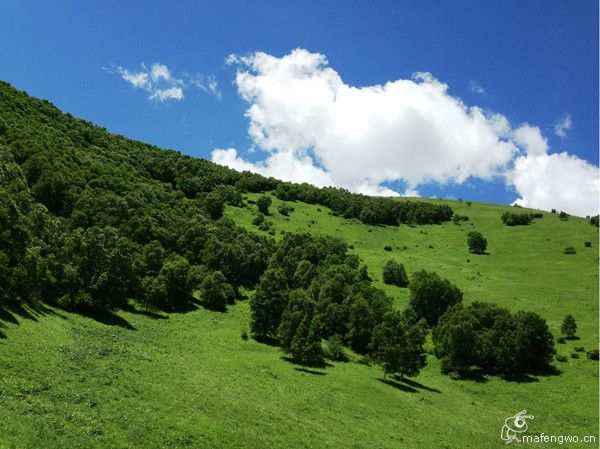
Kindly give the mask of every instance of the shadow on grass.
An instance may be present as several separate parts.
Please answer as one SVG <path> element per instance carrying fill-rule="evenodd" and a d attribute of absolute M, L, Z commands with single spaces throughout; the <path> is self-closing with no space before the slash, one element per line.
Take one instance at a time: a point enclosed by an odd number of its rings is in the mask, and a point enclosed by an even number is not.
<path fill-rule="evenodd" d="M 412 393 L 416 393 L 419 391 L 418 390 L 410 386 L 392 379 L 387 379 L 379 378 L 378 380 L 383 383 L 399 390 L 405 392 Z"/>
<path fill-rule="evenodd" d="M 252 338 L 257 342 L 259 343 L 268 345 L 274 347 L 278 347 L 280 344 L 278 340 L 272 337 L 268 336 L 253 336 Z"/>
<path fill-rule="evenodd" d="M 393 376 L 393 379 L 398 382 L 403 383 L 413 388 L 420 389 L 436 393 L 441 394 L 441 391 L 438 389 L 426 386 L 416 381 L 405 378 L 402 378 L 398 376 Z"/>
<path fill-rule="evenodd" d="M 127 320 L 111 311 L 105 310 L 103 311 L 84 311 L 80 312 L 82 315 L 95 320 L 103 324 L 120 327 L 131 330 L 135 330 L 135 327 L 128 322 Z"/>
<path fill-rule="evenodd" d="M 484 383 L 489 381 L 485 374 L 489 374 L 480 369 L 474 368 L 473 369 L 463 370 L 464 371 L 450 373 L 449 376 L 452 380 L 461 381 L 470 381 L 478 383 Z"/>
<path fill-rule="evenodd" d="M 320 371 L 303 367 L 295 367 L 294 370 L 301 372 L 303 372 L 314 375 L 325 376 L 327 373 Z"/>
<path fill-rule="evenodd" d="M 558 376 L 562 374 L 562 371 L 555 366 L 551 365 L 544 369 L 539 370 L 535 370 L 528 373 L 522 373 L 516 374 L 512 376 L 506 377 L 504 379 L 511 382 L 522 383 L 532 383 L 539 382 L 538 377 L 543 377 Z"/>
<path fill-rule="evenodd" d="M 154 310 L 138 308 L 131 304 L 128 304 L 121 309 L 128 312 L 134 314 L 146 316 L 153 319 L 169 319 L 168 315 L 164 315 L 160 313 L 157 313 L 161 310 Z"/>

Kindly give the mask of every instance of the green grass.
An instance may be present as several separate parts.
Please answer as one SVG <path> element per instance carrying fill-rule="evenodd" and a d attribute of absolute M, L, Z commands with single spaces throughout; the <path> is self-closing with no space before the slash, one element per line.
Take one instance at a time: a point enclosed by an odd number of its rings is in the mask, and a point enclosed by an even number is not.
<path fill-rule="evenodd" d="M 4 315 L 0 329 L 7 337 L 0 340 L 0 448 L 177 448 L 494 448 L 504 446 L 499 437 L 504 419 L 524 409 L 536 417 L 529 425 L 530 433 L 598 435 L 598 364 L 584 357 L 556 363 L 560 375 L 530 377 L 527 382 L 510 382 L 496 377 L 457 381 L 440 374 L 438 361 L 430 355 L 425 370 L 410 383 L 383 384 L 381 369 L 356 363 L 335 363 L 323 370 L 306 373 L 284 359 L 278 348 L 240 338 L 249 318 L 249 304 L 243 300 L 223 314 L 199 309 L 158 319 L 138 312 L 120 312 L 109 324 L 51 308 L 37 312 L 29 309 Z M 409 274 L 423 268 L 436 271 L 456 284 L 465 292 L 465 301 L 482 300 L 498 303 L 514 311 L 521 309 L 534 310 L 547 319 L 553 333 L 558 336 L 562 317 L 569 312 L 576 318 L 580 340 L 557 345 L 558 354 L 570 355 L 575 346 L 598 347 L 598 230 L 577 217 L 562 222 L 552 213 L 528 226 L 508 228 L 500 222 L 501 213 L 512 208 L 483 204 L 450 203 L 457 213 L 471 217 L 466 223 L 411 227 L 369 227 L 331 215 L 326 208 L 298 203 L 288 219 L 277 212 L 278 200 L 274 199 L 271 216 L 278 239 L 282 230 L 340 235 L 367 264 L 375 283 L 397 299 L 397 308 L 406 306 L 409 291 L 380 283 L 382 267 L 390 257 L 404 263 Z M 488 255 L 469 254 L 465 236 L 470 229 L 481 231 L 488 240 Z M 252 208 L 228 208 L 226 213 L 242 225 L 252 230 Z M 565 246 L 575 246 L 577 255 L 563 255 Z M 593 241 L 593 248 L 584 248 L 584 241 Z M 384 251 L 385 244 L 394 246 L 391 252 Z"/>

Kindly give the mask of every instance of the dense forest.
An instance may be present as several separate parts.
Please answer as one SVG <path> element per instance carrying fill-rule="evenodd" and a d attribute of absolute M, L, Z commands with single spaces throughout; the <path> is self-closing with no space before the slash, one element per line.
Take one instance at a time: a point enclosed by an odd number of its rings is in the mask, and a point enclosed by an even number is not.
<path fill-rule="evenodd" d="M 0 305 L 44 302 L 88 314 L 129 306 L 131 301 L 149 310 L 183 310 L 197 292 L 204 307 L 222 311 L 250 292 L 251 317 L 250 330 L 256 339 L 277 342 L 296 362 L 306 366 L 323 366 L 325 358 L 343 358 L 346 347 L 382 365 L 385 374 L 416 375 L 425 363 L 425 335 L 432 328 L 436 353 L 444 362 L 444 370 L 463 371 L 473 366 L 507 375 L 547 368 L 554 353 L 554 341 L 544 320 L 534 313 L 520 312 L 514 315 L 494 305 L 477 304 L 463 308 L 461 290 L 435 273 L 421 271 L 408 280 L 403 268 L 390 266 L 390 282 L 410 288 L 410 306 L 402 312 L 392 309 L 392 298 L 373 286 L 366 267 L 339 238 L 287 233 L 278 241 L 243 229 L 223 215 L 224 207 L 255 207 L 243 198 L 247 192 L 267 192 L 282 200 L 319 204 L 346 218 L 355 218 L 368 225 L 431 224 L 453 220 L 452 208 L 416 200 L 373 198 L 340 189 L 291 184 L 247 172 L 240 173 L 225 167 L 108 133 L 105 129 L 63 113 L 46 101 L 35 99 L 0 82 Z M 257 204 L 258 209 L 268 214 L 269 204 Z"/>

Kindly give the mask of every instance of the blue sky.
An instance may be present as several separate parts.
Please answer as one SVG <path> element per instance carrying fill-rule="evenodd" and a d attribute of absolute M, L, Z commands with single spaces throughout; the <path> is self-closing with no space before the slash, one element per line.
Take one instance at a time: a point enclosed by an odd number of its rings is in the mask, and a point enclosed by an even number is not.
<path fill-rule="evenodd" d="M 598 119 L 598 4 L 594 1 L 496 1 L 288 2 L 272 1 L 234 2 L 118 2 L 54 1 L 40 2 L 4 0 L 0 5 L 0 78 L 33 95 L 50 100 L 60 108 L 123 135 L 189 154 L 296 180 L 330 183 L 369 193 L 386 193 L 388 188 L 398 192 L 508 203 L 520 198 L 523 204 L 547 209 L 553 206 L 580 214 L 597 213 Z M 294 73 L 284 72 L 287 63 L 300 64 L 314 83 L 304 86 L 312 91 L 333 73 L 340 79 L 328 84 L 335 96 L 325 105 L 319 98 L 307 105 Z M 156 71 L 156 82 L 135 86 L 122 75 L 145 74 L 149 80 L 155 63 L 168 68 L 169 82 Z M 180 87 L 183 98 L 149 98 L 159 90 Z M 346 131 L 354 121 L 371 123 L 353 141 Z M 241 87 L 235 73 L 247 73 L 252 86 Z M 497 131 L 493 114 L 500 114 L 509 124 Z M 247 133 L 250 123 L 262 130 L 263 138 Z M 406 80 L 374 93 L 371 87 Z M 244 115 L 251 105 L 261 111 L 255 116 Z M 277 91 L 291 93 L 283 102 L 273 93 Z M 474 105 L 485 115 L 484 123 L 475 116 Z M 298 122 L 296 116 L 312 115 L 311 121 Z M 459 147 L 473 136 L 472 149 Z M 238 55 L 236 63 L 225 63 L 230 54 Z M 431 77 L 412 78 L 417 72 L 428 72 Z M 497 142 L 490 142 L 489 132 L 493 127 Z M 232 152 L 212 153 L 217 149 L 236 149 Z M 256 58 L 258 51 L 272 59 Z M 343 108 L 335 101 L 346 98 Z M 439 147 L 434 153 L 425 144 Z"/>

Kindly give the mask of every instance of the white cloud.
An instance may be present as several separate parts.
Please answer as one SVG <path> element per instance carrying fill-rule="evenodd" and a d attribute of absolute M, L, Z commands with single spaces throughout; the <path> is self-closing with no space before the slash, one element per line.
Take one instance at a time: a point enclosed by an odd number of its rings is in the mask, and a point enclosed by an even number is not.
<path fill-rule="evenodd" d="M 555 209 L 581 216 L 597 214 L 599 209 L 600 181 L 598 168 L 575 156 L 563 152 L 552 154 L 530 154 L 526 156 L 516 157 L 514 169 L 507 173 L 508 180 L 515 188 L 521 197 L 515 202 L 526 207 L 532 207 L 547 210 Z"/>
<path fill-rule="evenodd" d="M 547 139 L 542 136 L 539 128 L 525 123 L 514 131 L 514 140 L 516 144 L 524 148 L 528 154 L 535 155 L 545 154 L 548 149 Z"/>
<path fill-rule="evenodd" d="M 158 100 L 162 102 L 169 99 L 180 100 L 184 98 L 183 90 L 179 87 L 172 87 L 165 89 L 155 89 L 149 98 L 153 100 Z"/>
<path fill-rule="evenodd" d="M 472 80 L 469 83 L 469 87 L 471 91 L 480 94 L 486 94 L 486 90 L 479 84 L 476 81 Z"/>
<path fill-rule="evenodd" d="M 556 135 L 562 138 L 566 138 L 567 136 L 567 131 L 571 129 L 572 127 L 572 121 L 571 116 L 567 114 L 563 118 L 563 119 L 558 122 L 554 125 L 554 131 Z"/>
<path fill-rule="evenodd" d="M 280 58 L 259 52 L 245 57 L 229 56 L 228 62 L 242 65 L 235 78 L 239 94 L 251 104 L 245 114 L 250 119 L 249 133 L 255 145 L 270 154 L 261 164 L 245 166 L 287 180 L 303 179 L 316 185 L 335 185 L 355 191 L 387 195 L 395 192 L 380 185 L 387 181 L 404 180 L 408 185 L 409 193 L 414 193 L 417 185 L 427 182 L 463 182 L 471 176 L 489 179 L 502 172 L 518 149 L 507 137 L 508 120 L 499 114 L 487 116 L 479 107 L 468 107 L 459 99 L 448 94 L 448 87 L 428 73 L 418 73 L 410 80 L 391 81 L 381 85 L 355 87 L 344 83 L 338 73 L 329 67 L 324 55 L 298 49 Z M 217 151 L 212 160 L 218 161 L 222 154 Z M 245 162 L 235 153 L 236 163 Z"/>
<path fill-rule="evenodd" d="M 149 69 L 143 62 L 138 71 L 133 71 L 120 66 L 113 66 L 103 69 L 111 73 L 116 73 L 135 88 L 141 88 L 149 93 L 148 98 L 152 100 L 163 102 L 169 100 L 181 100 L 185 98 L 185 90 L 192 86 L 194 86 L 205 92 L 210 92 L 220 99 L 221 95 L 216 78 L 212 77 L 208 77 L 208 85 L 204 85 L 204 77 L 200 74 L 191 77 L 186 71 L 181 78 L 174 76 L 170 69 L 166 65 L 159 63 L 154 63 Z"/>

